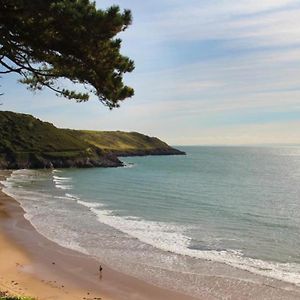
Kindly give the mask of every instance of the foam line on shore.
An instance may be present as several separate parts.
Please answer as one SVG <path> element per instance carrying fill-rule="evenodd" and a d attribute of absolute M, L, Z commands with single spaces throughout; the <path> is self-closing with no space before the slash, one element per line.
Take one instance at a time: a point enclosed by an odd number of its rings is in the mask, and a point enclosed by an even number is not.
<path fill-rule="evenodd" d="M 219 251 L 212 250 L 206 251 L 193 249 L 189 248 L 191 239 L 185 235 L 184 229 L 173 224 L 169 224 L 161 222 L 148 221 L 132 216 L 123 217 L 115 215 L 114 211 L 99 208 L 99 203 L 91 203 L 82 201 L 78 201 L 78 203 L 87 207 L 96 215 L 99 221 L 131 236 L 136 238 L 142 242 L 164 251 L 170 251 L 176 254 L 188 256 L 198 259 L 202 259 L 226 264 L 233 267 L 251 272 L 260 275 L 295 284 L 300 286 L 300 272 L 299 265 L 288 263 L 279 263 L 264 261 L 243 256 L 242 251 L 230 249 Z"/>

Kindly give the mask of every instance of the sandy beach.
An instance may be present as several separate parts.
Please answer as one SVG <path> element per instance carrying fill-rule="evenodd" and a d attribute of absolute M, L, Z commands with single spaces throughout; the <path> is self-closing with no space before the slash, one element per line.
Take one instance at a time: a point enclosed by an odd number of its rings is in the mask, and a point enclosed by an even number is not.
<path fill-rule="evenodd" d="M 191 300 L 196 299 L 191 297 L 153 286 L 142 281 L 112 270 L 108 267 L 103 265 L 102 277 L 99 273 L 99 262 L 85 255 L 62 247 L 50 241 L 38 233 L 24 217 L 24 212 L 17 201 L 0 191 L 0 200 L 0 291 L 21 296 L 25 295 L 35 297 L 39 299 L 107 299 L 169 299 L 179 300 L 184 299 Z M 1 171 L 0 180 L 4 180 L 10 173 L 6 171 Z"/>

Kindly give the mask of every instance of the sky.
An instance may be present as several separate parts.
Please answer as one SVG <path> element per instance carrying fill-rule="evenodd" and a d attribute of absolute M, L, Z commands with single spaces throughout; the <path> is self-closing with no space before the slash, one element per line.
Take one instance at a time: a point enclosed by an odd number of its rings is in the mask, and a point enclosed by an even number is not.
<path fill-rule="evenodd" d="M 128 8 L 132 10 L 133 24 L 120 36 L 123 40 L 121 52 L 135 61 L 136 69 L 125 77 L 124 81 L 135 89 L 135 96 L 123 102 L 120 108 L 112 111 L 101 105 L 95 96 L 87 103 L 78 103 L 59 97 L 49 91 L 32 93 L 17 81 L 17 76 L 7 76 L 0 79 L 1 89 L 5 94 L 1 97 L 2 109 L 32 114 L 59 127 L 81 129 L 138 131 L 152 136 L 156 136 L 173 145 L 208 145 L 273 144 L 300 144 L 300 0 L 294 0 L 167 0 L 141 1 L 137 0 L 96 0 L 97 8 L 106 8 L 116 3 L 123 9 Z"/>

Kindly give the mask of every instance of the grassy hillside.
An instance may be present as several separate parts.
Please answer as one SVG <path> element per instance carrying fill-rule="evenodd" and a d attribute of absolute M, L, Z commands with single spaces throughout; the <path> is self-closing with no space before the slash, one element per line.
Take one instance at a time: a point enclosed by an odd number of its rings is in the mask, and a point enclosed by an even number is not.
<path fill-rule="evenodd" d="M 59 167 L 84 167 L 101 166 L 106 167 L 123 165 L 116 156 L 139 155 L 158 155 L 181 154 L 182 153 L 156 138 L 147 136 L 136 132 L 122 132 L 118 131 L 114 132 L 104 131 L 81 131 L 56 128 L 53 124 L 42 121 L 30 115 L 22 114 L 6 111 L 0 111 L 0 168 L 26 168 Z"/>
<path fill-rule="evenodd" d="M 48 153 L 55 152 L 86 151 L 90 146 L 90 144 L 78 139 L 70 134 L 68 131 L 58 129 L 53 125 L 49 123 L 41 121 L 29 115 L 10 112 L 0 112 L 0 152 L 5 151 L 8 149 L 17 152 L 41 152 Z"/>
<path fill-rule="evenodd" d="M 135 132 L 109 131 L 89 131 L 83 130 L 79 131 L 71 130 L 72 134 L 80 139 L 101 149 L 106 152 L 112 152 L 116 154 L 121 156 L 130 155 L 142 155 L 148 153 L 154 155 L 157 151 L 157 154 L 164 154 L 164 152 L 167 154 L 178 154 L 176 149 L 172 148 L 157 138 L 148 136 Z"/>
<path fill-rule="evenodd" d="M 104 155 L 101 150 L 71 134 L 69 131 L 59 129 L 50 123 L 44 122 L 29 115 L 2 111 L 0 114 L 0 168 L 26 168 L 71 167 L 113 166 L 122 165 L 115 157 L 109 157 Z"/>

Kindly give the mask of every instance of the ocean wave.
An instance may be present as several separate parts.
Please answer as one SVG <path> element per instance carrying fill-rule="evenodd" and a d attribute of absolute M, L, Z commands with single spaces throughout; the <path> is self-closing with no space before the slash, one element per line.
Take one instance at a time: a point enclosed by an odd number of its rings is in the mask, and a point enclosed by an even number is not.
<path fill-rule="evenodd" d="M 64 190 L 72 190 L 73 186 L 71 185 L 56 184 L 55 183 L 56 188 Z"/>
<path fill-rule="evenodd" d="M 74 187 L 71 184 L 72 180 L 73 179 L 69 177 L 65 177 L 57 176 L 53 175 L 53 181 L 55 185 L 56 188 L 63 190 L 70 190 Z"/>
<path fill-rule="evenodd" d="M 67 177 L 53 176 L 53 179 L 57 181 L 70 181 L 73 179 L 71 177 Z"/>
<path fill-rule="evenodd" d="M 41 176 L 36 176 L 43 174 L 35 170 L 17 170 L 12 172 L 11 176 L 5 181 L 3 181 L 3 191 L 18 201 L 24 210 L 25 211 L 24 216 L 38 232 L 51 240 L 64 247 L 88 254 L 87 250 L 83 247 L 80 246 L 78 235 L 75 231 L 71 231 L 67 229 L 60 229 L 57 236 L 57 229 L 55 225 L 49 226 L 49 222 L 47 220 L 47 214 L 45 214 L 45 208 L 49 213 L 48 201 L 52 199 L 71 200 L 77 200 L 81 198 L 67 193 L 63 196 L 56 195 L 42 191 L 32 190 L 27 190 L 26 185 L 18 186 L 19 182 L 25 183 L 29 181 L 51 180 L 52 177 L 47 177 L 41 178 Z M 43 223 L 35 222 L 41 213 L 45 219 Z M 65 189 L 71 186 L 62 186 L 55 184 L 57 188 Z M 66 177 L 59 177 L 58 179 L 66 180 Z"/>
<path fill-rule="evenodd" d="M 136 164 L 132 163 L 128 163 L 124 162 L 124 164 L 123 168 L 132 168 L 136 166 Z"/>
<path fill-rule="evenodd" d="M 103 204 L 95 202 L 89 202 L 77 200 L 77 203 L 86 207 L 90 209 L 91 211 L 94 208 L 99 208 L 103 206 Z"/>
<path fill-rule="evenodd" d="M 76 199 L 70 198 L 72 197 L 62 196 L 54 196 L 55 199 L 66 200 L 73 200 L 73 201 Z"/>
<path fill-rule="evenodd" d="M 66 193 L 65 192 L 65 196 L 69 199 L 74 200 L 78 200 L 81 198 L 77 196 L 72 194 Z"/>
<path fill-rule="evenodd" d="M 300 265 L 295 263 L 284 263 L 270 262 L 243 256 L 242 250 L 229 249 L 220 251 L 212 250 L 198 250 L 189 248 L 191 240 L 191 238 L 185 235 L 184 230 L 182 226 L 161 222 L 148 221 L 135 217 L 130 216 L 126 217 L 116 216 L 112 210 L 105 210 L 89 206 L 91 211 L 97 216 L 99 221 L 116 229 L 132 237 L 136 238 L 142 242 L 161 250 L 175 253 L 175 254 L 187 256 L 198 259 L 202 259 L 226 264 L 233 267 L 251 272 L 260 275 L 265 276 L 299 285 L 300 285 Z"/>

